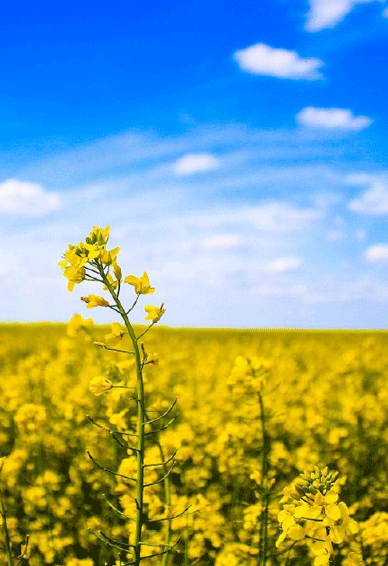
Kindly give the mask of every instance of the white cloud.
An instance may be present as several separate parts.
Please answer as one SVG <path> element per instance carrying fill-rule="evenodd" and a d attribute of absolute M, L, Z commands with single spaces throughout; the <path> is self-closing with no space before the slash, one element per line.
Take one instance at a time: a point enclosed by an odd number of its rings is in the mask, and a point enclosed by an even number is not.
<path fill-rule="evenodd" d="M 388 8 L 385 8 L 382 13 L 382 16 L 388 18 Z"/>
<path fill-rule="evenodd" d="M 375 263 L 388 263 L 388 244 L 376 244 L 369 247 L 365 252 L 364 257 L 368 262 Z"/>
<path fill-rule="evenodd" d="M 264 265 L 263 270 L 268 273 L 278 273 L 293 270 L 299 268 L 301 264 L 301 259 L 297 257 L 281 257 L 273 260 Z"/>
<path fill-rule="evenodd" d="M 216 168 L 220 165 L 220 161 L 214 156 L 210 154 L 204 153 L 200 153 L 196 154 L 190 153 L 177 160 L 173 167 L 174 172 L 180 175 L 189 175 L 194 173 L 208 171 Z"/>
<path fill-rule="evenodd" d="M 9 179 L 0 183 L 0 214 L 4 214 L 21 215 L 35 217 L 42 216 L 50 212 L 60 208 L 60 199 L 57 193 L 47 191 L 42 185 L 35 183 L 16 180 L 18 179 Z"/>
<path fill-rule="evenodd" d="M 385 178 L 369 174 L 355 174 L 347 176 L 347 183 L 354 184 L 369 185 L 369 187 L 361 196 L 350 201 L 348 205 L 349 210 L 360 213 L 378 215 L 388 213 L 388 182 Z"/>
<path fill-rule="evenodd" d="M 239 50 L 234 53 L 234 58 L 237 62 L 242 70 L 255 74 L 272 76 L 280 78 L 301 79 L 308 79 L 313 80 L 322 78 L 321 74 L 318 70 L 324 63 L 320 59 L 314 58 L 310 58 L 306 59 L 299 56 L 297 52 L 278 48 L 274 48 L 262 43 L 258 43 L 245 49 Z"/>
<path fill-rule="evenodd" d="M 376 0 L 310 0 L 310 10 L 307 16 L 307 22 L 305 28 L 307 31 L 314 32 L 319 31 L 325 28 L 329 28 L 333 27 L 338 23 L 349 13 L 350 13 L 356 4 L 368 3 Z M 377 0 L 381 2 L 385 0 Z"/>
<path fill-rule="evenodd" d="M 243 239 L 239 235 L 235 234 L 224 234 L 220 235 L 216 235 L 205 238 L 202 242 L 202 247 L 206 249 L 226 250 L 238 247 L 243 243 Z"/>
<path fill-rule="evenodd" d="M 271 202 L 248 209 L 245 218 L 240 219 L 243 221 L 251 221 L 258 228 L 264 230 L 299 230 L 304 228 L 307 224 L 324 216 L 323 211 L 318 209 L 297 208 L 282 202 Z"/>
<path fill-rule="evenodd" d="M 344 232 L 340 230 L 330 230 L 326 233 L 325 237 L 327 241 L 338 241 L 344 238 Z"/>
<path fill-rule="evenodd" d="M 331 129 L 354 130 L 361 130 L 367 127 L 372 123 L 372 119 L 365 116 L 359 116 L 355 117 L 351 111 L 347 109 L 335 108 L 324 108 L 306 107 L 297 114 L 296 118 L 299 123 L 305 126 L 314 128 Z"/>

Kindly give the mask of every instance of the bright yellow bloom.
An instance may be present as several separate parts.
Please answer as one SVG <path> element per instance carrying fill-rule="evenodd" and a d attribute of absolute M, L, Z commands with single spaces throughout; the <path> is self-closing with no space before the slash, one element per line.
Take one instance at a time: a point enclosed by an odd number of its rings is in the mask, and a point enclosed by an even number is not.
<path fill-rule="evenodd" d="M 85 278 L 86 274 L 85 269 L 84 267 L 79 267 L 69 266 L 64 269 L 64 275 L 68 280 L 68 291 L 72 291 L 75 285 L 76 284 L 81 283 Z"/>
<path fill-rule="evenodd" d="M 163 305 L 162 303 L 161 307 L 151 306 L 152 305 L 145 306 L 145 310 L 148 314 L 145 320 L 152 320 L 153 323 L 157 323 L 166 311 L 167 310 L 163 309 Z"/>
<path fill-rule="evenodd" d="M 294 540 L 302 540 L 305 535 L 308 540 L 315 540 L 311 547 L 315 555 L 314 566 L 328 566 L 330 559 L 333 554 L 333 548 L 332 543 L 341 544 L 344 540 L 346 535 L 356 533 L 358 529 L 357 522 L 350 518 L 346 503 L 338 502 L 337 481 L 338 472 L 329 472 L 327 467 L 321 470 L 316 466 L 313 472 L 305 472 L 289 487 L 284 490 L 285 497 L 281 500 L 283 502 L 290 498 L 294 500 L 292 504 L 285 505 L 278 515 L 278 519 L 282 527 L 282 532 L 276 544 L 277 548 L 288 537 Z"/>
<path fill-rule="evenodd" d="M 117 323 L 112 323 L 112 331 L 104 337 L 106 342 L 108 346 L 113 347 L 117 345 L 122 339 L 126 332 L 122 330 L 121 324 Z"/>
<path fill-rule="evenodd" d="M 305 533 L 303 527 L 300 525 L 293 525 L 287 532 L 288 537 L 292 538 L 291 539 L 296 541 L 301 540 L 305 537 Z"/>
<path fill-rule="evenodd" d="M 105 307 L 109 306 L 109 302 L 107 301 L 102 297 L 95 295 L 91 294 L 86 297 L 81 297 L 81 300 L 87 303 L 87 308 L 93 308 L 98 306 L 102 306 Z"/>
<path fill-rule="evenodd" d="M 63 256 L 63 260 L 57 264 L 64 270 L 64 276 L 68 278 L 68 287 L 69 291 L 73 290 L 75 284 L 82 282 L 86 277 L 85 265 L 90 261 L 104 257 L 107 265 L 115 260 L 119 247 L 109 252 L 106 251 L 105 247 L 109 237 L 109 226 L 103 230 L 95 226 L 93 230 L 86 239 L 86 243 L 81 242 L 76 246 L 69 244 L 68 249 Z"/>
<path fill-rule="evenodd" d="M 94 259 L 100 258 L 102 253 L 105 252 L 103 248 L 97 244 L 83 244 L 83 248 L 87 250 L 87 257 L 88 261 L 92 261 Z"/>
<path fill-rule="evenodd" d="M 140 278 L 132 275 L 128 276 L 124 279 L 124 282 L 134 286 L 136 294 L 149 294 L 154 292 L 156 289 L 150 286 L 149 280 L 147 272 L 144 272 L 142 277 Z"/>
<path fill-rule="evenodd" d="M 113 388 L 113 384 L 110 380 L 105 377 L 101 376 L 96 376 L 90 381 L 89 386 L 89 391 L 95 395 L 98 396 L 103 394 Z"/>
<path fill-rule="evenodd" d="M 338 511 L 335 515 L 335 517 L 327 512 L 328 511 L 326 508 L 326 515 L 325 524 L 330 527 L 330 535 L 329 533 L 330 540 L 336 544 L 342 543 L 346 535 L 350 534 L 354 534 L 358 532 L 358 526 L 357 522 L 349 517 L 349 512 L 347 507 L 344 502 L 339 502 L 337 506 Z"/>
<path fill-rule="evenodd" d="M 117 247 L 112 250 L 108 251 L 104 250 L 101 256 L 101 262 L 106 265 L 111 265 L 116 259 L 117 255 L 120 250 L 120 247 Z"/>
<path fill-rule="evenodd" d="M 114 274 L 117 280 L 117 281 L 121 281 L 122 277 L 122 271 L 120 266 L 115 262 L 114 261 L 113 268 Z"/>
<path fill-rule="evenodd" d="M 325 566 L 329 564 L 330 558 L 333 552 L 333 548 L 329 539 L 324 541 L 319 541 L 315 542 L 312 546 L 312 550 L 316 557 L 315 556 L 314 562 L 314 566 Z"/>
<path fill-rule="evenodd" d="M 108 226 L 104 229 L 94 226 L 92 231 L 86 239 L 87 244 L 94 244 L 96 243 L 101 246 L 102 245 L 106 245 L 107 242 L 109 238 L 110 226 Z"/>

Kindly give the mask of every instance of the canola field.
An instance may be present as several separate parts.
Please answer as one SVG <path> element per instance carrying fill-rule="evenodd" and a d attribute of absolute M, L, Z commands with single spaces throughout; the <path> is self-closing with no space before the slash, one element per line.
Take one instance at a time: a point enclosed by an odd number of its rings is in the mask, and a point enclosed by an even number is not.
<path fill-rule="evenodd" d="M 388 559 L 388 334 L 384 332 L 353 331 L 260 331 L 171 329 L 157 326 L 143 338 L 148 361 L 143 370 L 146 413 L 141 534 L 134 518 L 138 510 L 136 433 L 137 411 L 135 362 L 125 354 L 98 346 L 118 329 L 98 326 L 77 315 L 68 324 L 0 325 L 0 480 L 1 494 L 0 565 L 115 566 L 136 563 L 129 540 L 140 539 L 143 564 L 221 566 L 387 565 Z M 306 474 L 297 484 L 293 483 L 304 470 Z M 120 348 L 129 337 L 121 337 Z"/>

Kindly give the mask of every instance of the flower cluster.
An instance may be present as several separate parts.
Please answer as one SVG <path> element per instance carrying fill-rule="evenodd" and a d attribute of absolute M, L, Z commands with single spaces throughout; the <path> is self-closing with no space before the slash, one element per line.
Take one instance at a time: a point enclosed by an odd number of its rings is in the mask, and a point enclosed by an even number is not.
<path fill-rule="evenodd" d="M 331 557 L 334 553 L 333 544 L 341 544 L 347 535 L 355 534 L 358 530 L 358 524 L 350 518 L 348 508 L 344 502 L 339 501 L 336 483 L 338 472 L 329 472 L 327 466 L 322 470 L 316 466 L 313 472 L 303 472 L 300 479 L 296 480 L 290 487 L 285 488 L 282 504 L 292 499 L 292 503 L 285 504 L 278 517 L 283 531 L 277 541 L 276 546 L 279 547 L 285 539 L 289 538 L 293 541 L 299 541 L 303 540 L 308 543 L 315 557 L 313 566 L 327 566 Z"/>
<path fill-rule="evenodd" d="M 81 242 L 76 246 L 69 244 L 68 249 L 63 256 L 63 260 L 58 265 L 64 270 L 64 275 L 68 280 L 68 290 L 72 291 L 75 285 L 81 283 L 87 277 L 86 264 L 99 261 L 104 265 L 110 265 L 115 262 L 117 254 L 121 248 L 116 248 L 110 251 L 106 251 L 106 245 L 108 241 L 110 227 L 107 227 L 103 230 L 95 226 L 90 234 L 86 239 L 85 243 Z"/>
<path fill-rule="evenodd" d="M 227 383 L 232 386 L 233 393 L 237 395 L 241 395 L 250 391 L 260 392 L 264 386 L 266 381 L 266 377 L 271 368 L 271 364 L 265 359 L 254 356 L 249 357 L 239 355 L 236 359 Z"/>
<path fill-rule="evenodd" d="M 126 283 L 133 286 L 137 296 L 153 293 L 156 289 L 151 286 L 146 272 L 140 277 L 129 275 L 123 279 L 121 267 L 117 264 L 117 256 L 120 250 L 119 246 L 109 251 L 106 247 L 109 239 L 110 226 L 103 229 L 95 226 L 85 241 L 75 245 L 69 244 L 68 249 L 63 256 L 63 260 L 58 265 L 62 268 L 64 276 L 68 279 L 68 290 L 73 291 L 75 285 L 85 281 L 98 281 L 104 283 L 104 291 L 112 291 L 119 295 L 121 283 Z M 93 294 L 80 298 L 86 303 L 88 308 L 103 307 L 116 308 L 103 297 Z M 144 308 L 147 314 L 145 320 L 151 320 L 151 324 L 157 323 L 165 312 L 163 303 L 160 307 L 148 305 Z"/>

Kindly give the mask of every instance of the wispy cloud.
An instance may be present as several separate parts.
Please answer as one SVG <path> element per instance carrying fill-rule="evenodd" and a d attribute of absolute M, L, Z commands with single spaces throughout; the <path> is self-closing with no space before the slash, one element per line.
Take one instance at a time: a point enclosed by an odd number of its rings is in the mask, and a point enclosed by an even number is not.
<path fill-rule="evenodd" d="M 205 238 L 202 242 L 202 247 L 206 249 L 217 250 L 227 250 L 239 247 L 244 243 L 244 238 L 237 234 L 219 234 Z"/>
<path fill-rule="evenodd" d="M 59 209 L 61 205 L 60 197 L 57 193 L 48 191 L 41 185 L 37 183 L 22 181 L 15 179 L 9 179 L 0 183 L 0 214 L 16 215 L 36 217 L 43 216 L 48 213 Z"/>
<path fill-rule="evenodd" d="M 364 257 L 368 262 L 375 263 L 381 263 L 388 264 L 388 244 L 376 244 L 369 247 L 365 252 Z"/>
<path fill-rule="evenodd" d="M 326 233 L 325 238 L 328 241 L 338 241 L 343 239 L 344 237 L 344 232 L 341 230 L 337 230 L 333 229 L 335 230 L 330 230 Z"/>
<path fill-rule="evenodd" d="M 347 183 L 354 185 L 364 185 L 368 186 L 367 190 L 360 196 L 351 200 L 348 205 L 350 211 L 366 214 L 377 215 L 388 214 L 388 178 L 384 175 L 379 175 L 364 173 L 358 173 L 347 176 Z"/>
<path fill-rule="evenodd" d="M 372 119 L 365 116 L 354 116 L 351 110 L 338 108 L 326 108 L 306 107 L 297 114 L 296 119 L 299 124 L 307 127 L 336 130 L 353 130 L 358 131 L 366 128 L 372 123 Z"/>
<path fill-rule="evenodd" d="M 384 9 L 382 13 L 382 16 L 388 18 L 388 7 Z"/>
<path fill-rule="evenodd" d="M 344 19 L 347 14 L 351 12 L 356 5 L 376 1 L 374 0 L 310 0 L 310 10 L 307 16 L 307 21 L 305 27 L 306 30 L 312 32 L 316 32 L 326 28 L 331 28 Z M 381 2 L 385 0 L 377 0 Z"/>
<path fill-rule="evenodd" d="M 301 259 L 298 257 L 279 257 L 281 258 L 276 258 L 267 263 L 263 266 L 263 270 L 268 273 L 279 273 L 297 269 L 301 266 Z"/>
<path fill-rule="evenodd" d="M 177 160 L 173 167 L 174 172 L 179 175 L 190 175 L 198 172 L 202 172 L 211 170 L 217 168 L 220 164 L 220 160 L 213 155 L 205 153 L 201 153 L 197 154 L 190 153 L 182 157 Z"/>
<path fill-rule="evenodd" d="M 316 80 L 322 78 L 321 73 L 317 70 L 325 63 L 317 58 L 306 58 L 300 57 L 296 51 L 292 51 L 280 48 L 274 48 L 263 43 L 259 43 L 235 52 L 234 57 L 242 70 L 254 74 L 271 76 L 281 78 Z"/>

